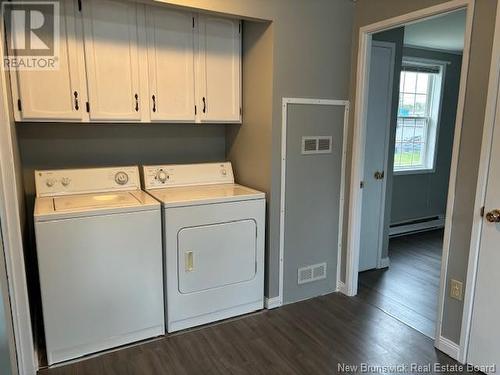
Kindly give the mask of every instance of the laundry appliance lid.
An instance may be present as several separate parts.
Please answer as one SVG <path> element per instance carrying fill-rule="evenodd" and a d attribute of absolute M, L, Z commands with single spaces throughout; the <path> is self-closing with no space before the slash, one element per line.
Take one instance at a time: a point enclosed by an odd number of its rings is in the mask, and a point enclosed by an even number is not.
<path fill-rule="evenodd" d="M 41 197 L 36 199 L 35 204 L 34 217 L 36 222 L 44 221 L 91 216 L 134 212 L 160 209 L 160 203 L 144 191 L 137 191 L 100 193 L 53 197 Z"/>
<path fill-rule="evenodd" d="M 129 192 L 114 192 L 110 193 L 86 194 L 67 196 L 53 197 L 54 209 L 56 212 L 61 211 L 65 212 L 70 210 L 89 209 L 123 206 L 139 206 L 141 203 L 134 195 Z"/>
<path fill-rule="evenodd" d="M 174 207 L 195 205 L 221 203 L 239 201 L 261 199 L 265 199 L 265 193 L 243 186 L 236 184 L 214 184 L 212 185 L 204 185 L 177 187 L 169 187 L 161 189 L 149 190 L 148 193 L 158 200 L 163 203 L 164 207 Z"/>

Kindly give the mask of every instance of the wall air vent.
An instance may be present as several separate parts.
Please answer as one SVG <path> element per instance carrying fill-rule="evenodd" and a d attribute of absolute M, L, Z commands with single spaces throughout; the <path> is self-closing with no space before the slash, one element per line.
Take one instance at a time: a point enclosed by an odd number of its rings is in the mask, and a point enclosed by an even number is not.
<path fill-rule="evenodd" d="M 303 136 L 302 139 L 302 145 L 301 152 L 303 155 L 316 154 L 324 154 L 332 152 L 332 136 Z"/>
<path fill-rule="evenodd" d="M 298 269 L 298 285 L 303 284 L 320 280 L 326 278 L 326 272 L 327 266 L 326 262 L 323 263 L 302 267 Z"/>

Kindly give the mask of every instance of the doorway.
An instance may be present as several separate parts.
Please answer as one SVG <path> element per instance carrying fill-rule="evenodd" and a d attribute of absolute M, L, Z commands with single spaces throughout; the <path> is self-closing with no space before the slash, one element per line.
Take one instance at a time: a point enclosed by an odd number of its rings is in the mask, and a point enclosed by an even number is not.
<path fill-rule="evenodd" d="M 468 2 L 449 7 L 434 8 L 367 26 L 361 29 L 355 121 L 354 150 L 349 226 L 347 284 L 348 294 L 357 294 L 390 315 L 436 340 L 439 348 L 440 326 L 445 276 L 453 207 L 453 201 L 468 61 L 472 8 Z M 393 62 L 388 52 L 381 58 L 380 47 L 392 43 L 395 49 Z"/>

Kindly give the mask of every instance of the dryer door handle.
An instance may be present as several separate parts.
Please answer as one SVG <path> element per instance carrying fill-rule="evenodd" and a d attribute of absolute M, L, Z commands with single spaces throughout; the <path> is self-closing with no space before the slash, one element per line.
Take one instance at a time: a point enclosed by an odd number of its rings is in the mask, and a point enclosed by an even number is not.
<path fill-rule="evenodd" d="M 194 269 L 194 260 L 193 251 L 187 251 L 185 254 L 185 271 L 188 272 L 192 272 Z"/>

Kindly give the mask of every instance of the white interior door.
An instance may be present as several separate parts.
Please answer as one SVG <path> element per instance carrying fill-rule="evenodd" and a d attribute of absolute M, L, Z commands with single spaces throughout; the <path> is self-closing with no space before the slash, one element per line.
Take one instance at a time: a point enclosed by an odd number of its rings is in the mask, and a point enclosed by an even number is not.
<path fill-rule="evenodd" d="M 359 271 L 377 268 L 379 264 L 382 244 L 382 235 L 384 220 L 385 194 L 385 177 L 387 166 L 392 96 L 395 52 L 395 48 L 393 43 L 373 41 L 371 52 L 368 103 L 364 174 L 364 181 L 362 205 L 361 231 L 359 265 Z"/>
<path fill-rule="evenodd" d="M 240 25 L 239 21 L 231 19 L 208 16 L 199 16 L 199 47 L 197 83 L 199 92 L 197 99 L 201 122 L 240 122 L 241 94 L 241 48 Z"/>
<path fill-rule="evenodd" d="M 146 17 L 148 49 L 150 115 L 152 120 L 171 121 L 180 122 L 184 121 L 195 122 L 194 88 L 194 30 L 195 26 L 193 14 L 186 12 L 182 12 L 164 8 L 146 6 Z"/>
<path fill-rule="evenodd" d="M 81 40 L 81 30 L 76 21 L 74 1 L 70 0 L 59 1 L 61 14 L 60 31 L 59 66 L 56 70 L 20 70 L 11 72 L 13 95 L 14 102 L 20 101 L 14 105 L 16 120 L 21 121 L 60 120 L 82 120 L 86 117 L 85 103 L 87 99 L 83 54 L 83 46 Z"/>
<path fill-rule="evenodd" d="M 138 5 L 132 2 L 126 2 L 114 0 L 87 0 L 83 4 L 85 52 L 90 108 L 90 119 L 98 121 L 115 120 L 141 120 L 141 103 L 139 81 L 138 30 Z"/>
<path fill-rule="evenodd" d="M 499 343 L 500 333 L 500 325 L 498 321 L 500 314 L 500 299 L 497 287 L 500 283 L 500 193 L 500 96 L 497 100 L 495 121 L 485 204 L 485 221 L 482 228 L 473 311 L 469 348 L 468 362 L 477 365 L 485 365 L 500 364 L 500 347 Z M 486 369 L 484 372 L 489 373 Z"/>

